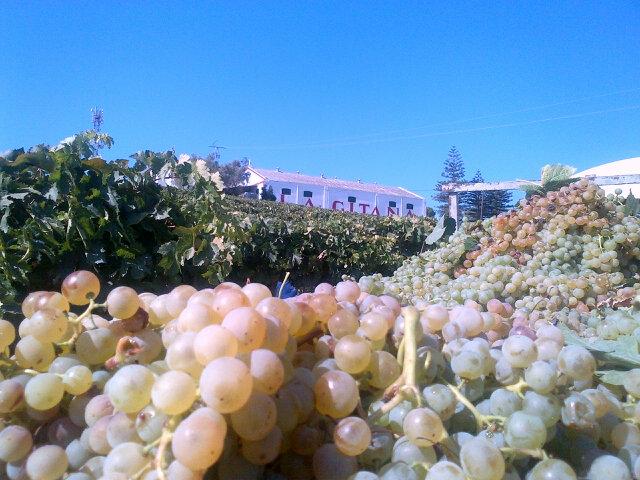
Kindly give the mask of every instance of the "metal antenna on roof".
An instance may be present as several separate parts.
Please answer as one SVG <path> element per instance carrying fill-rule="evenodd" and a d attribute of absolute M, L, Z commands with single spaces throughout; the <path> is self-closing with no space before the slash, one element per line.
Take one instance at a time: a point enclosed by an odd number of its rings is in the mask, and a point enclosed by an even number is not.
<path fill-rule="evenodd" d="M 209 148 L 212 148 L 213 150 L 212 154 L 211 154 L 214 160 L 217 161 L 219 160 L 221 156 L 220 151 L 222 149 L 226 149 L 226 147 L 222 146 L 218 146 L 215 141 L 212 145 L 209 145 Z"/>

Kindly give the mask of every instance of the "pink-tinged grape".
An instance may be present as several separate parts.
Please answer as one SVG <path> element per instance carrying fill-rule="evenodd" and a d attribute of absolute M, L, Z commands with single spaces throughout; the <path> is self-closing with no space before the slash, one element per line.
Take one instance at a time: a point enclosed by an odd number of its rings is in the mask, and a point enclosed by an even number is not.
<path fill-rule="evenodd" d="M 170 370 L 160 376 L 156 379 L 151 391 L 151 398 L 154 405 L 159 410 L 169 415 L 177 415 L 182 413 L 189 409 L 195 400 L 197 395 L 195 382 L 190 375 L 182 371 Z"/>
<path fill-rule="evenodd" d="M 452 321 L 459 325 L 464 333 L 464 337 L 470 338 L 480 334 L 483 330 L 484 326 L 484 321 L 479 311 L 473 308 L 465 307 L 461 307 L 457 312 L 453 320 Z"/>
<path fill-rule="evenodd" d="M 627 445 L 640 445 L 640 430 L 636 425 L 625 422 L 621 422 L 614 427 L 611 432 L 611 442 L 616 449 L 618 450 Z"/>
<path fill-rule="evenodd" d="M 370 312 L 363 315 L 360 319 L 360 326 L 359 330 L 364 337 L 370 340 L 375 341 L 381 340 L 385 338 L 389 328 L 389 323 L 383 315 L 374 312 Z"/>
<path fill-rule="evenodd" d="M 375 388 L 383 389 L 391 385 L 401 374 L 401 368 L 395 356 L 386 351 L 380 350 L 372 351 L 368 371 L 371 376 L 368 383 Z"/>
<path fill-rule="evenodd" d="M 357 385 L 355 381 L 349 374 L 342 371 L 330 371 L 323 374 L 317 381 L 314 387 L 316 409 L 321 413 L 336 418 L 341 418 L 350 414 L 357 406 L 359 399 L 359 393 Z"/>
<path fill-rule="evenodd" d="M 201 398 L 207 405 L 221 413 L 231 413 L 240 409 L 250 397 L 253 386 L 253 380 L 249 369 L 243 361 L 231 357 L 221 357 L 209 363 L 202 372 L 199 383 Z"/>
<path fill-rule="evenodd" d="M 96 456 L 89 459 L 80 469 L 81 472 L 91 475 L 91 477 L 97 479 L 102 477 L 103 470 L 102 470 L 105 458 L 104 456 Z"/>
<path fill-rule="evenodd" d="M 64 394 L 64 386 L 61 379 L 57 375 L 49 373 L 43 373 L 34 376 L 27 384 L 25 388 L 25 400 L 28 405 L 37 410 L 47 410 L 52 408 L 59 404 Z"/>
<path fill-rule="evenodd" d="M 481 438 L 474 438 L 464 443 L 460 450 L 460 462 L 465 473 L 473 480 L 501 480 L 505 472 L 505 462 L 501 452 L 493 443 Z"/>
<path fill-rule="evenodd" d="M 200 303 L 196 303 L 187 305 L 177 318 L 179 329 L 184 332 L 190 331 L 193 332 L 198 332 L 207 327 L 212 325 L 219 324 L 221 320 L 210 306 Z"/>
<path fill-rule="evenodd" d="M 197 292 L 195 288 L 189 285 L 179 285 L 172 290 L 166 297 L 164 300 L 165 307 L 168 314 L 173 318 L 177 318 L 186 306 L 189 298 Z"/>
<path fill-rule="evenodd" d="M 198 333 L 192 332 L 185 332 L 176 337 L 167 349 L 165 360 L 170 369 L 183 371 L 197 379 L 201 372 L 203 367 L 198 361 L 195 355 L 194 344 Z"/>
<path fill-rule="evenodd" d="M 334 444 L 324 444 L 313 455 L 313 469 L 316 480 L 347 480 L 349 476 L 355 473 L 358 468 L 358 463 L 355 457 L 352 457 L 342 454 Z"/>
<path fill-rule="evenodd" d="M 68 355 L 64 356 L 57 356 L 49 366 L 48 371 L 50 373 L 59 374 L 63 374 L 69 369 L 74 366 L 81 365 L 82 364 L 75 355 Z"/>
<path fill-rule="evenodd" d="M 194 411 L 179 424 L 173 434 L 171 442 L 172 451 L 175 459 L 188 468 L 195 471 L 204 470 L 214 464 L 221 455 L 227 430 L 227 426 L 224 417 L 212 408 L 203 407 Z"/>
<path fill-rule="evenodd" d="M 141 443 L 141 440 L 137 433 L 135 422 L 135 417 L 124 413 L 125 412 L 118 412 L 110 417 L 106 432 L 107 441 L 112 448 L 114 448 L 118 445 L 129 442 Z"/>
<path fill-rule="evenodd" d="M 100 291 L 100 283 L 98 277 L 91 272 L 83 270 L 72 272 L 64 279 L 61 290 L 63 295 L 68 299 L 69 303 L 76 305 L 84 305 L 88 304 L 90 299 L 95 299 L 98 295 Z"/>
<path fill-rule="evenodd" d="M 312 295 L 308 302 L 309 306 L 317 313 L 319 321 L 323 324 L 327 322 L 330 317 L 337 312 L 337 303 L 335 298 L 333 295 L 324 293 L 319 293 Z"/>
<path fill-rule="evenodd" d="M 28 318 L 32 316 L 34 312 L 38 310 L 40 301 L 42 298 L 46 303 L 46 299 L 50 296 L 51 292 L 41 291 L 35 291 L 28 294 L 23 300 L 21 304 L 21 310 L 25 318 Z"/>
<path fill-rule="evenodd" d="M 107 439 L 107 429 L 111 419 L 111 416 L 100 418 L 89 430 L 88 439 L 88 443 L 91 450 L 101 455 L 106 455 L 112 448 Z"/>
<path fill-rule="evenodd" d="M 607 414 L 613 409 L 613 405 L 609 399 L 602 391 L 595 389 L 586 389 L 579 392 L 584 396 L 591 402 L 595 410 L 595 414 L 596 418 L 600 418 Z"/>
<path fill-rule="evenodd" d="M 68 465 L 68 460 L 65 452 L 61 447 L 53 445 L 45 445 L 34 450 L 29 456 L 26 462 L 26 471 L 31 480 L 55 480 L 60 478 L 66 472 Z"/>
<path fill-rule="evenodd" d="M 142 444 L 130 442 L 126 442 L 118 445 L 109 452 L 105 459 L 103 466 L 103 474 L 107 476 L 117 474 L 122 474 L 129 478 L 133 478 L 135 474 L 142 470 L 153 458 L 151 455 L 146 455 Z"/>
<path fill-rule="evenodd" d="M 280 320 L 280 322 L 284 324 L 286 329 L 288 330 L 291 324 L 293 315 L 290 305 L 285 301 L 279 298 L 273 297 L 267 297 L 258 303 L 255 308 L 258 313 L 265 317 L 270 316 L 274 317 Z"/>
<path fill-rule="evenodd" d="M 265 465 L 274 461 L 280 452 L 282 446 L 283 436 L 279 428 L 276 425 L 267 435 L 265 438 L 255 441 L 243 439 L 241 443 L 241 452 L 243 457 L 253 464 L 258 465 Z"/>
<path fill-rule="evenodd" d="M 196 359 L 201 365 L 205 366 L 214 359 L 225 356 L 234 357 L 238 352 L 238 343 L 234 334 L 228 330 L 219 325 L 210 325 L 199 331 L 196 336 L 193 345 L 193 349 Z"/>
<path fill-rule="evenodd" d="M 536 344 L 529 337 L 522 335 L 514 335 L 506 338 L 502 346 L 502 351 L 506 360 L 515 367 L 520 368 L 526 368 L 537 359 L 538 354 Z"/>
<path fill-rule="evenodd" d="M 338 302 L 344 301 L 352 303 L 355 303 L 360 295 L 361 291 L 359 286 L 357 282 L 351 281 L 341 281 L 336 284 L 335 289 L 335 297 Z"/>
<path fill-rule="evenodd" d="M 154 300 L 159 296 L 155 294 L 150 292 L 144 292 L 139 294 L 138 293 L 138 297 L 140 302 L 140 307 L 146 311 L 148 312 L 149 310 L 149 306 L 153 300 Z"/>
<path fill-rule="evenodd" d="M 260 347 L 263 349 L 267 349 L 279 354 L 285 351 L 289 338 L 288 332 L 285 324 L 277 318 L 273 316 L 264 317 L 264 323 L 266 328 L 264 338 Z"/>
<path fill-rule="evenodd" d="M 446 308 L 440 305 L 429 305 L 421 314 L 420 321 L 423 327 L 425 333 L 433 332 L 434 333 L 440 331 L 449 321 L 449 313 Z"/>
<path fill-rule="evenodd" d="M 18 341 L 15 348 L 15 353 L 16 361 L 20 367 L 34 369 L 40 371 L 46 370 L 53 360 L 55 355 L 51 342 L 42 342 L 33 336 L 29 335 Z"/>
<path fill-rule="evenodd" d="M 359 321 L 357 316 L 349 310 L 341 309 L 336 312 L 328 321 L 328 327 L 329 331 L 334 338 L 339 339 L 347 335 L 351 335 L 355 334 L 359 327 Z"/>
<path fill-rule="evenodd" d="M 248 365 L 252 376 L 254 389 L 270 395 L 275 394 L 280 388 L 284 381 L 284 367 L 282 362 L 278 356 L 270 350 L 262 349 L 258 349 L 251 352 L 248 356 L 245 361 Z"/>
<path fill-rule="evenodd" d="M 248 297 L 243 293 L 241 289 L 231 288 L 225 288 L 217 291 L 212 300 L 211 306 L 216 313 L 220 318 L 224 318 L 228 313 L 237 308 L 246 307 L 250 307 L 250 302 Z"/>
<path fill-rule="evenodd" d="M 346 372 L 354 374 L 363 372 L 368 368 L 371 357 L 371 346 L 367 340 L 357 335 L 348 335 L 341 338 L 336 344 L 334 352 L 334 357 L 339 367 Z"/>
<path fill-rule="evenodd" d="M 277 410 L 275 403 L 269 395 L 261 392 L 254 392 L 243 406 L 230 414 L 230 419 L 232 427 L 239 437 L 251 441 L 255 441 L 263 439 L 273 428 L 276 424 Z"/>
<path fill-rule="evenodd" d="M 426 408 L 417 408 L 408 412 L 403 421 L 403 429 L 405 434 L 412 443 L 421 447 L 427 447 L 439 442 L 443 438 L 445 431 L 441 418 L 433 410 Z"/>
<path fill-rule="evenodd" d="M 138 310 L 140 306 L 140 301 L 137 292 L 132 288 L 124 286 L 120 286 L 113 289 L 108 295 L 106 301 L 108 313 L 113 317 L 120 319 L 126 319 L 134 315 Z"/>
<path fill-rule="evenodd" d="M 268 287 L 260 283 L 250 283 L 241 288 L 243 292 L 246 295 L 250 302 L 251 306 L 255 308 L 262 300 L 272 297 L 271 292 Z"/>
<path fill-rule="evenodd" d="M 150 370 L 144 366 L 140 365 L 126 365 L 116 372 L 113 377 L 109 380 L 108 387 L 108 395 L 111 402 L 117 410 L 127 413 L 136 413 L 149 403 L 151 396 L 151 390 L 154 383 L 154 377 Z"/>
<path fill-rule="evenodd" d="M 71 367 L 63 374 L 62 381 L 65 390 L 72 395 L 80 395 L 86 392 L 91 388 L 93 380 L 91 370 L 83 365 L 77 365 Z"/>
<path fill-rule="evenodd" d="M 210 307 L 215 296 L 215 290 L 210 288 L 206 288 L 201 290 L 200 290 L 190 296 L 187 302 L 187 306 L 196 305 L 196 304 L 208 306 Z"/>
<path fill-rule="evenodd" d="M 364 452 L 369 445 L 372 437 L 370 428 L 366 422 L 359 417 L 348 417 L 342 419 L 336 426 L 334 430 L 333 437 L 334 442 L 338 450 L 344 454 L 350 456 L 356 456 Z"/>
<path fill-rule="evenodd" d="M 538 338 L 535 342 L 538 353 L 537 359 L 544 361 L 555 361 L 562 348 L 563 344 L 557 342 L 548 338 Z"/>
<path fill-rule="evenodd" d="M 573 345 L 563 347 L 558 356 L 557 361 L 558 369 L 563 373 L 576 380 L 590 380 L 594 375 L 596 367 L 596 363 L 592 354 L 584 347 Z"/>
<path fill-rule="evenodd" d="M 113 414 L 114 408 L 108 395 L 104 394 L 100 394 L 90 399 L 86 405 L 84 415 L 85 423 L 90 427 L 94 425 L 100 418 Z"/>
<path fill-rule="evenodd" d="M 21 460 L 30 452 L 33 445 L 33 439 L 30 431 L 23 427 L 18 425 L 9 425 L 0 431 L 0 459 L 4 462 L 16 462 Z"/>
<path fill-rule="evenodd" d="M 238 342 L 238 353 L 244 353 L 249 352 L 261 346 L 265 338 L 267 326 L 264 317 L 251 307 L 239 307 L 227 313 L 222 322 L 222 326 L 234 334 Z"/>
<path fill-rule="evenodd" d="M 6 380 L 0 381 L 0 413 L 3 414 L 9 413 L 13 411 L 21 405 L 24 397 L 24 388 L 22 384 L 13 379 L 8 379 Z"/>

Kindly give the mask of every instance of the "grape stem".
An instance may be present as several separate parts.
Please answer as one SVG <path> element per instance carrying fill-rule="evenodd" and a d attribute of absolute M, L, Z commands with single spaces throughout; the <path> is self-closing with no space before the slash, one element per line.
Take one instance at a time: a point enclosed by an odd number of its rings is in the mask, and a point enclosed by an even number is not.
<path fill-rule="evenodd" d="M 56 344 L 61 347 L 67 347 L 72 348 L 75 342 L 83 330 L 82 320 L 91 314 L 94 309 L 98 308 L 102 308 L 106 307 L 106 303 L 95 303 L 93 299 L 90 299 L 86 310 L 74 319 L 69 319 L 69 321 L 74 327 L 74 332 L 72 336 L 67 341 Z"/>
<path fill-rule="evenodd" d="M 524 398 L 524 393 L 523 395 L 522 390 L 529 387 L 527 383 L 524 379 L 520 378 L 518 382 L 514 384 L 504 387 L 504 388 L 517 394 L 520 398 Z"/>
<path fill-rule="evenodd" d="M 422 406 L 422 397 L 416 385 L 417 345 L 417 341 L 415 332 L 418 325 L 419 317 L 419 312 L 415 307 L 410 306 L 402 308 L 402 314 L 405 320 L 404 336 L 400 344 L 398 357 L 400 360 L 400 349 L 403 349 L 404 355 L 402 359 L 403 369 L 401 374 L 397 380 L 387 389 L 385 393 L 395 391 L 394 396 L 369 418 L 370 425 L 405 400 L 409 400 L 418 405 L 418 407 Z"/>
<path fill-rule="evenodd" d="M 516 448 L 504 447 L 505 448 L 500 448 L 501 452 L 508 455 L 513 454 L 522 454 L 531 457 L 538 458 L 542 460 L 546 460 L 549 458 L 546 452 L 542 449 L 520 449 Z"/>
<path fill-rule="evenodd" d="M 276 297 L 280 299 L 282 296 L 282 292 L 283 294 L 284 287 L 290 275 L 290 272 L 286 272 L 283 282 L 282 282 L 278 293 L 278 297 Z"/>
<path fill-rule="evenodd" d="M 446 384 L 457 399 L 461 403 L 472 413 L 476 421 L 477 428 L 478 432 L 481 431 L 484 425 L 489 425 L 493 423 L 504 423 L 505 419 L 504 417 L 491 415 L 484 415 L 478 411 L 476 407 L 463 395 L 460 389 L 465 383 L 463 380 L 458 388 L 448 383 Z"/>
<path fill-rule="evenodd" d="M 174 419 L 172 418 L 168 423 L 167 427 L 163 429 L 158 445 L 158 450 L 156 454 L 155 461 L 156 472 L 158 476 L 159 480 L 167 480 L 164 471 L 164 457 L 166 449 L 168 445 L 171 440 L 173 433 L 173 429 Z"/>

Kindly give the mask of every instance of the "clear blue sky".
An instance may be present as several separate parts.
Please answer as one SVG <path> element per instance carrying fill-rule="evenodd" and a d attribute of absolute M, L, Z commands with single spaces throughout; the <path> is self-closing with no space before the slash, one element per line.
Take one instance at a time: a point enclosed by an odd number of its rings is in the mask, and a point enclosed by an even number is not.
<path fill-rule="evenodd" d="M 248 155 L 256 165 L 400 185 L 426 193 L 438 179 L 449 146 L 456 145 L 463 155 L 469 176 L 479 167 L 487 179 L 536 178 L 543 164 L 561 162 L 583 168 L 640 154 L 640 4 L 636 1 L 546 1 L 438 2 L 274 1 L 264 2 L 46 1 L 0 1 L 0 149 L 53 142 L 90 126 L 90 108 L 98 104 L 105 112 L 104 129 L 116 139 L 108 158 L 125 157 L 142 148 L 206 154 L 213 141 L 225 147 L 223 161 Z"/>

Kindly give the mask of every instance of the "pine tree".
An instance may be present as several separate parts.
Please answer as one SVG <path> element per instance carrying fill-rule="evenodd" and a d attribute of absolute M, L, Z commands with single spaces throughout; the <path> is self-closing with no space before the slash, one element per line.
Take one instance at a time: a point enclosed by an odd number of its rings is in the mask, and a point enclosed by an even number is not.
<path fill-rule="evenodd" d="M 439 214 L 442 215 L 448 213 L 448 193 L 442 191 L 442 185 L 449 183 L 464 183 L 465 172 L 464 165 L 461 154 L 458 151 L 455 146 L 452 146 L 444 163 L 443 171 L 441 175 L 444 179 L 437 183 L 435 188 L 438 192 L 432 198 L 438 202 L 436 207 Z"/>
<path fill-rule="evenodd" d="M 474 191 L 458 195 L 460 198 L 460 207 L 467 219 L 471 221 L 479 220 L 487 217 L 488 210 L 487 199 L 489 192 L 481 191 Z M 471 183 L 480 183 L 484 181 L 481 173 L 478 169 L 471 181 Z"/>
<path fill-rule="evenodd" d="M 511 191 L 505 190 L 497 190 L 485 192 L 485 203 L 487 211 L 484 218 L 497 215 L 500 213 L 505 212 L 512 208 L 512 195 Z"/>

